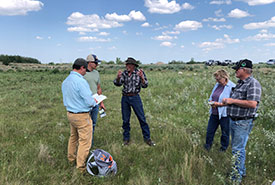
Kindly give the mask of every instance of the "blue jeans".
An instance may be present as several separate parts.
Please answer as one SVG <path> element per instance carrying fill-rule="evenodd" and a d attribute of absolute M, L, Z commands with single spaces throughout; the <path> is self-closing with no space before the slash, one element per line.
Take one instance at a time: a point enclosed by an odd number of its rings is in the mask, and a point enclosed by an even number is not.
<path fill-rule="evenodd" d="M 205 147 L 206 149 L 210 149 L 212 145 L 212 143 L 214 139 L 215 133 L 219 125 L 221 126 L 221 128 L 222 134 L 220 139 L 221 145 L 221 149 L 226 150 L 229 144 L 229 117 L 221 117 L 221 119 L 219 119 L 219 117 L 220 116 L 211 114 L 209 119 L 208 124 L 206 138 L 206 142 Z"/>
<path fill-rule="evenodd" d="M 123 123 L 122 128 L 124 129 L 123 136 L 123 140 L 130 140 L 130 123 L 131 111 L 131 107 L 132 107 L 139 121 L 142 131 L 143 137 L 145 141 L 149 139 L 150 139 L 150 131 L 149 126 L 146 121 L 145 115 L 144 114 L 143 105 L 141 99 L 139 95 L 135 95 L 137 96 L 122 96 L 121 103 L 122 115 Z"/>
<path fill-rule="evenodd" d="M 245 148 L 251 131 L 253 126 L 253 119 L 244 120 L 234 121 L 230 118 L 231 135 L 232 139 L 231 145 L 232 143 L 232 153 L 233 157 L 232 176 L 231 178 L 234 180 L 241 181 L 243 175 L 246 175 L 245 160 L 246 156 L 246 152 Z"/>
<path fill-rule="evenodd" d="M 91 109 L 89 113 L 93 123 L 93 128 L 92 141 L 92 145 L 93 147 L 94 139 L 93 141 L 94 132 L 97 120 L 97 116 L 99 111 L 99 105 L 94 106 L 92 109 Z"/>

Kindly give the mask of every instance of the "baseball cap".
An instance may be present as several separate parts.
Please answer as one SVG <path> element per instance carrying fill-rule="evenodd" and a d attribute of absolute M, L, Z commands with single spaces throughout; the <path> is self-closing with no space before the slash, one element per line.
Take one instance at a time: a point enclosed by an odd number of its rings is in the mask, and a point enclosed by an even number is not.
<path fill-rule="evenodd" d="M 101 63 L 100 59 L 99 61 L 96 55 L 92 54 L 91 54 L 89 55 L 88 55 L 86 59 L 88 63 L 89 62 Z"/>
<path fill-rule="evenodd" d="M 79 67 L 84 66 L 87 70 L 87 61 L 85 59 L 81 58 L 77 58 L 74 62 L 73 66 L 74 65 L 77 66 L 81 66 Z"/>
<path fill-rule="evenodd" d="M 247 68 L 251 68 L 252 70 L 253 66 L 252 61 L 251 61 L 247 59 L 243 59 L 245 60 L 241 60 L 236 63 L 235 66 L 232 67 L 232 69 L 237 70 L 242 67 Z"/>

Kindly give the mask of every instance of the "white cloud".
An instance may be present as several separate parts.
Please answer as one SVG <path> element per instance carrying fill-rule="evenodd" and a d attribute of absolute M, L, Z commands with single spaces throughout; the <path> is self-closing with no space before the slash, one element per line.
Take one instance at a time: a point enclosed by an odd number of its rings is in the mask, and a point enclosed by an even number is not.
<path fill-rule="evenodd" d="M 259 41 L 266 40 L 275 39 L 275 34 L 270 33 L 266 30 L 261 30 L 260 33 L 257 34 L 253 36 L 251 36 L 243 40 L 252 41 Z"/>
<path fill-rule="evenodd" d="M 150 27 L 150 24 L 147 22 L 144 23 L 140 26 L 145 27 Z"/>
<path fill-rule="evenodd" d="M 120 22 L 127 22 L 133 20 L 141 21 L 145 21 L 146 19 L 144 15 L 139 11 L 132 10 L 128 15 L 119 15 L 116 13 L 108 14 L 108 12 L 105 16 L 106 19 L 108 20 Z"/>
<path fill-rule="evenodd" d="M 28 12 L 33 11 L 39 11 L 44 5 L 42 2 L 34 0 L 0 0 L 0 15 L 14 16 L 17 15 L 27 15 Z"/>
<path fill-rule="evenodd" d="M 106 32 L 100 32 L 99 35 L 102 36 L 107 36 L 111 34 L 107 32 Z"/>
<path fill-rule="evenodd" d="M 76 27 L 70 27 L 66 29 L 70 32 L 90 32 L 97 31 L 99 30 L 94 30 L 90 28 L 78 26 Z"/>
<path fill-rule="evenodd" d="M 42 40 L 44 38 L 40 36 L 36 36 L 37 41 L 38 40 Z"/>
<path fill-rule="evenodd" d="M 191 10 L 194 9 L 194 5 L 193 7 L 192 5 L 188 3 L 184 3 L 183 5 L 182 3 L 182 8 L 187 10 Z"/>
<path fill-rule="evenodd" d="M 250 16 L 250 14 L 248 12 L 240 10 L 241 9 L 235 8 L 237 9 L 231 10 L 231 11 L 228 15 L 229 17 L 236 18 L 242 18 Z"/>
<path fill-rule="evenodd" d="M 216 18 L 208 17 L 210 18 L 205 18 L 201 21 L 207 22 L 209 21 L 218 22 L 224 22 L 227 20 L 224 18 Z"/>
<path fill-rule="evenodd" d="M 51 36 L 48 36 L 48 39 L 51 40 Z"/>
<path fill-rule="evenodd" d="M 268 43 L 266 44 L 265 45 L 265 46 L 272 47 L 274 47 L 275 45 L 275 43 Z"/>
<path fill-rule="evenodd" d="M 161 33 L 164 35 L 176 35 L 181 33 L 178 31 L 166 31 Z"/>
<path fill-rule="evenodd" d="M 110 50 L 114 50 L 118 49 L 114 46 L 107 48 Z"/>
<path fill-rule="evenodd" d="M 238 1 L 242 1 L 248 3 L 248 5 L 252 6 L 261 5 L 270 4 L 275 2 L 275 0 L 236 0 Z"/>
<path fill-rule="evenodd" d="M 213 0 L 215 1 L 211 1 L 210 4 L 220 5 L 223 4 L 228 4 L 226 5 L 232 4 L 231 0 Z"/>
<path fill-rule="evenodd" d="M 104 39 L 90 36 L 86 36 L 84 37 L 79 37 L 79 39 L 78 40 L 82 42 L 109 42 L 112 41 L 108 38 L 109 39 Z"/>
<path fill-rule="evenodd" d="M 70 15 L 67 19 L 66 25 L 67 24 L 73 26 L 69 28 L 68 27 L 68 31 L 73 32 L 73 31 L 80 32 L 80 34 L 85 34 L 85 32 L 90 32 L 97 31 L 100 29 L 105 29 L 118 27 L 122 27 L 124 25 L 120 22 L 127 22 L 133 20 L 141 21 L 145 21 L 146 19 L 144 15 L 139 11 L 135 11 L 133 10 L 128 14 L 130 15 L 118 15 L 117 13 L 107 14 L 103 17 L 98 16 L 97 14 L 85 15 L 79 12 L 75 12 Z"/>
<path fill-rule="evenodd" d="M 179 47 L 183 48 L 186 46 L 182 45 Z"/>
<path fill-rule="evenodd" d="M 221 49 L 225 47 L 227 43 L 228 44 L 232 44 L 241 42 L 240 41 L 239 39 L 232 39 L 226 34 L 224 34 L 224 38 L 219 38 L 217 39 L 213 42 L 208 41 L 206 42 L 201 42 L 203 43 L 199 44 L 199 47 L 203 49 L 203 51 L 208 52 L 215 49 Z"/>
<path fill-rule="evenodd" d="M 181 10 L 181 6 L 174 0 L 170 1 L 170 2 L 167 0 L 145 0 L 145 7 L 149 8 L 148 12 L 149 11 L 151 13 L 168 14 L 172 14 L 180 11 Z"/>
<path fill-rule="evenodd" d="M 129 18 L 130 17 L 134 20 L 141 21 L 145 21 L 146 19 L 144 15 L 139 11 L 132 10 L 129 14 Z"/>
<path fill-rule="evenodd" d="M 220 9 L 216 11 L 215 10 L 215 15 L 218 17 L 222 17 L 223 15 L 222 10 Z"/>
<path fill-rule="evenodd" d="M 174 39 L 174 37 L 167 35 L 162 35 L 154 37 L 151 39 L 163 41 L 164 40 L 170 40 Z"/>
<path fill-rule="evenodd" d="M 117 13 L 113 13 L 111 14 L 107 13 L 105 16 L 106 19 L 109 20 L 113 21 L 124 22 L 131 21 L 131 17 L 127 15 L 118 15 Z"/>
<path fill-rule="evenodd" d="M 257 29 L 270 28 L 275 27 L 275 16 L 270 19 L 270 20 L 262 22 L 258 22 L 246 24 L 243 26 L 243 28 L 248 29 Z"/>
<path fill-rule="evenodd" d="M 82 28 L 93 29 L 98 29 L 120 27 L 124 25 L 115 21 L 107 20 L 103 18 L 101 18 L 96 14 L 89 15 L 85 15 L 79 12 L 73 12 L 67 19 L 67 25 L 72 25 L 76 27 Z"/>
<path fill-rule="evenodd" d="M 234 27 L 231 25 L 215 25 L 211 26 L 211 27 L 217 30 L 220 30 L 224 28 L 227 29 L 231 29 Z"/>
<path fill-rule="evenodd" d="M 171 47 L 175 45 L 170 42 L 166 41 L 164 43 L 163 41 L 160 45 L 160 46 Z"/>
<path fill-rule="evenodd" d="M 203 27 L 201 23 L 196 21 L 186 20 L 188 21 L 183 21 L 176 25 L 174 29 L 177 30 L 181 31 L 185 31 L 196 30 L 202 27 Z"/>

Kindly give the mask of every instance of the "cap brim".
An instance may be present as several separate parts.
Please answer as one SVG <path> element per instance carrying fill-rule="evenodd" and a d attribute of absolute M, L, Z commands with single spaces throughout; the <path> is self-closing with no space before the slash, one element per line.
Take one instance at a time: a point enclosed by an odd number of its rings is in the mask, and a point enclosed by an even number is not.
<path fill-rule="evenodd" d="M 233 66 L 232 69 L 236 70 L 240 68 L 239 66 Z"/>

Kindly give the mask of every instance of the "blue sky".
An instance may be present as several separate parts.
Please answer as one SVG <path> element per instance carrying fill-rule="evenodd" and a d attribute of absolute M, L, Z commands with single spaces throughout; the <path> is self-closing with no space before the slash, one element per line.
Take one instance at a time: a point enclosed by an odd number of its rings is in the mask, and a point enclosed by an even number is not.
<path fill-rule="evenodd" d="M 161 62 L 167 63 L 172 60 L 190 61 L 191 57 L 198 61 L 204 61 L 209 59 L 222 60 L 229 59 L 236 61 L 245 58 L 251 59 L 254 63 L 265 62 L 271 58 L 275 58 L 275 0 L 204 0 L 200 1 L 182 0 L 0 0 L 0 54 L 17 55 L 36 58 L 43 63 L 66 63 L 71 62 L 80 57 L 85 58 L 89 54 L 96 54 L 98 58 L 106 61 L 115 60 L 117 56 L 123 60 L 130 56 L 140 60 L 143 64 Z"/>

